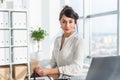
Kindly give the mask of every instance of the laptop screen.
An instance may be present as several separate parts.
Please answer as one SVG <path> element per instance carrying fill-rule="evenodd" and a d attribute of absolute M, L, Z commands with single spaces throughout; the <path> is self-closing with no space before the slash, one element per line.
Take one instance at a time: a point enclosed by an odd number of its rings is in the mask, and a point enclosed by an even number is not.
<path fill-rule="evenodd" d="M 87 75 L 86 80 L 120 80 L 120 56 L 114 56 L 110 57 L 99 57 L 93 58 L 91 64 Z"/>

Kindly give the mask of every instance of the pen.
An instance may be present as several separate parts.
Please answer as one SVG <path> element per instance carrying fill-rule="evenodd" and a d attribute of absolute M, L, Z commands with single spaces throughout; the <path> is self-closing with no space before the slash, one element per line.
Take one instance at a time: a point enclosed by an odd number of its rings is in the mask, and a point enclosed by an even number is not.
<path fill-rule="evenodd" d="M 34 77 L 33 75 L 34 79 L 35 80 L 36 80 L 36 72 L 34 68 Z"/>

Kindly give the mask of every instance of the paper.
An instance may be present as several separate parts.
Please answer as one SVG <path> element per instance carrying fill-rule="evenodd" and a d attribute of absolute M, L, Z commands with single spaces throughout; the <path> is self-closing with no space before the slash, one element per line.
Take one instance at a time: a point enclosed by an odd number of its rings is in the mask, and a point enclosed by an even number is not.
<path fill-rule="evenodd" d="M 44 77 L 36 77 L 36 80 L 48 80 L 52 80 L 48 78 L 50 77 L 46 76 Z M 30 80 L 34 80 L 34 78 L 30 78 Z"/>

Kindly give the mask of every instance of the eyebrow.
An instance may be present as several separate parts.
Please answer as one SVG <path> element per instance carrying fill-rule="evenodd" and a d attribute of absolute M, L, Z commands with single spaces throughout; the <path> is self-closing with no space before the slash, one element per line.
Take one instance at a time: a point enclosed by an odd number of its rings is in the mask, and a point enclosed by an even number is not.
<path fill-rule="evenodd" d="M 74 19 L 69 19 L 69 21 L 74 21 Z M 66 19 L 62 19 L 60 20 L 67 21 Z"/>

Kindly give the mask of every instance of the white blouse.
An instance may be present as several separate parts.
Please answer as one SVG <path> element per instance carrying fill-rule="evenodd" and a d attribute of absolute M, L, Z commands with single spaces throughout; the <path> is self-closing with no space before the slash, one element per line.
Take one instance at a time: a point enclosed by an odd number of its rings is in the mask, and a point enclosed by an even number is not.
<path fill-rule="evenodd" d="M 55 41 L 52 55 L 52 58 L 50 62 L 51 67 L 58 67 L 60 73 L 69 75 L 73 76 L 80 75 L 83 65 L 84 50 L 83 43 L 84 43 L 82 38 L 80 38 L 80 37 L 77 33 L 73 33 L 73 34 L 66 38 L 65 38 L 61 51 L 60 49 L 62 36 L 57 37 Z"/>

